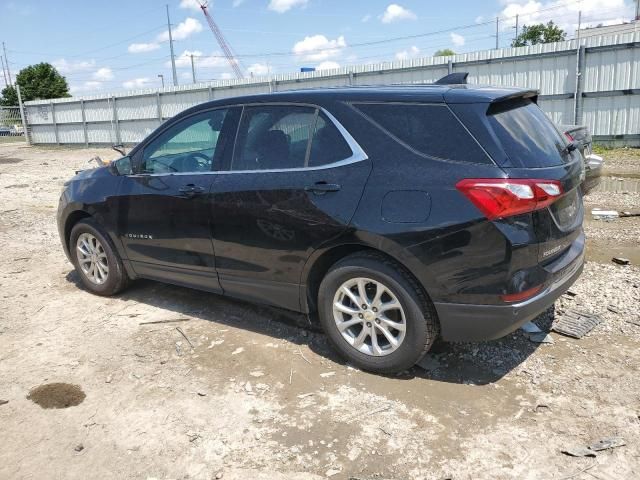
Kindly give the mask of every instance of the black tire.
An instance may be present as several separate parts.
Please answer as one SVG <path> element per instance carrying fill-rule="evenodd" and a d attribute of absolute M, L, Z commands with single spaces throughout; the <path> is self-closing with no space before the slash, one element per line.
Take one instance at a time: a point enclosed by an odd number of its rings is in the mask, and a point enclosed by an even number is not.
<path fill-rule="evenodd" d="M 318 297 L 319 318 L 325 332 L 338 352 L 350 362 L 361 369 L 384 374 L 392 374 L 407 370 L 417 363 L 431 347 L 439 334 L 439 327 L 436 313 L 432 303 L 417 282 L 402 266 L 382 255 L 371 252 L 361 252 L 346 257 L 335 264 L 327 273 L 320 285 Z M 334 319 L 333 308 L 334 298 L 338 290 L 347 280 L 362 277 L 382 283 L 394 294 L 404 310 L 406 329 L 404 339 L 396 350 L 384 356 L 375 356 L 364 353 L 353 347 L 341 334 Z"/>
<path fill-rule="evenodd" d="M 108 236 L 100 226 L 96 222 L 91 219 L 83 219 L 74 225 L 71 232 L 69 246 L 70 255 L 76 271 L 84 288 L 95 294 L 103 296 L 111 296 L 117 294 L 128 286 L 130 280 L 125 270 L 121 259 Z M 85 233 L 94 236 L 100 243 L 107 258 L 108 272 L 107 277 L 104 283 L 98 284 L 92 282 L 82 269 L 79 263 L 77 244 L 78 238 Z"/>

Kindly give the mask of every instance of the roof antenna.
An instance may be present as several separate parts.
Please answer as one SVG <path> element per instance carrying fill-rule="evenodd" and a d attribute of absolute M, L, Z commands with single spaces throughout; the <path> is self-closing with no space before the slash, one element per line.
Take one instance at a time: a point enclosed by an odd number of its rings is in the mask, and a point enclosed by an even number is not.
<path fill-rule="evenodd" d="M 435 82 L 435 84 L 442 85 L 456 85 L 467 84 L 467 78 L 469 74 L 468 72 L 455 72 L 457 73 L 452 73 L 445 76 Z"/>

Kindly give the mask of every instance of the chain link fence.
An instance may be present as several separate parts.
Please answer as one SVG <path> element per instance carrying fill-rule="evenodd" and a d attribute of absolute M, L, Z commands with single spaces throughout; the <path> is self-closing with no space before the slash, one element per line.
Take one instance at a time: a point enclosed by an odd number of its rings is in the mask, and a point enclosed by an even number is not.
<path fill-rule="evenodd" d="M 25 129 L 26 119 L 21 114 L 20 107 L 17 106 L 13 107 L 0 106 L 0 143 L 15 142 L 23 141 L 29 144 L 29 137 L 28 124 Z"/>

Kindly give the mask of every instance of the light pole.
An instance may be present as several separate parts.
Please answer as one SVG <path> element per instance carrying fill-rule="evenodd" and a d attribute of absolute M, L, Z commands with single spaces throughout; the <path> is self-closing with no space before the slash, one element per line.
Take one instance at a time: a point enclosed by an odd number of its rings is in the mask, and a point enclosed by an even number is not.
<path fill-rule="evenodd" d="M 161 74 L 156 75 L 161 79 L 162 85 L 163 90 L 165 86 L 164 81 L 164 76 L 165 75 Z"/>

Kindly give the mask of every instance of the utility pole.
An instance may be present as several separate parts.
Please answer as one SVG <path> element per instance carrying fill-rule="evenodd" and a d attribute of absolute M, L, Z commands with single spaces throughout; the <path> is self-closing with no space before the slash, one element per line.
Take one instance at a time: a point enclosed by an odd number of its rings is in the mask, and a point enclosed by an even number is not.
<path fill-rule="evenodd" d="M 578 27 L 576 35 L 576 75 L 575 73 L 576 81 L 574 95 L 574 116 L 573 123 L 576 124 L 578 123 L 580 114 L 579 115 L 580 100 L 579 96 L 581 95 L 580 91 L 581 79 L 581 53 L 580 34 L 582 13 L 583 12 L 579 11 L 578 20 Z"/>
<path fill-rule="evenodd" d="M 635 19 L 636 21 L 640 21 L 640 0 L 636 0 L 636 14 Z"/>
<path fill-rule="evenodd" d="M 164 79 L 164 75 L 163 74 L 159 74 L 157 76 L 161 79 L 162 85 L 163 90 L 165 87 Z"/>
<path fill-rule="evenodd" d="M 196 79 L 194 61 L 194 56 L 192 53 L 190 56 L 191 61 L 192 77 L 194 85 L 196 83 Z"/>
<path fill-rule="evenodd" d="M 495 49 L 499 49 L 499 17 L 496 17 L 496 40 Z"/>
<path fill-rule="evenodd" d="M 0 62 L 2 66 L 2 71 L 4 79 L 5 86 L 9 86 L 9 84 L 7 80 L 7 77 L 4 64 L 3 56 L 0 55 Z"/>
<path fill-rule="evenodd" d="M 167 3 L 166 8 L 167 20 L 168 30 L 170 49 L 172 68 L 173 82 L 174 86 L 178 85 L 177 75 L 175 62 L 175 58 L 173 44 L 171 26 L 169 14 L 169 7 Z"/>
<path fill-rule="evenodd" d="M 516 14 L 515 32 L 516 36 L 516 40 L 518 39 L 519 33 L 519 14 Z"/>
<path fill-rule="evenodd" d="M 7 74 L 10 86 L 13 86 L 9 65 L 9 61 L 7 56 L 6 51 L 5 43 L 3 41 L 2 43 L 4 55 L 4 58 L 6 62 L 6 66 Z"/>

